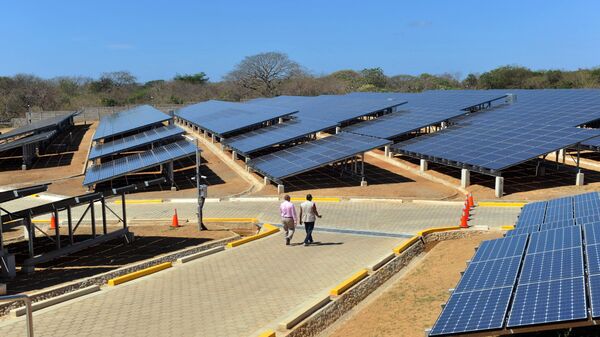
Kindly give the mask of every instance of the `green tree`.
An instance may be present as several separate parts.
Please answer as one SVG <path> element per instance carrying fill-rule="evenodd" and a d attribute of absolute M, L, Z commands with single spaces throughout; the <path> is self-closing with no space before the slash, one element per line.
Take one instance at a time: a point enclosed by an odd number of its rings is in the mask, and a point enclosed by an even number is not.
<path fill-rule="evenodd" d="M 201 73 L 191 74 L 177 74 L 174 78 L 175 81 L 187 82 L 188 83 L 195 84 L 199 84 L 198 85 L 207 83 L 210 80 L 204 72 L 199 72 Z"/>

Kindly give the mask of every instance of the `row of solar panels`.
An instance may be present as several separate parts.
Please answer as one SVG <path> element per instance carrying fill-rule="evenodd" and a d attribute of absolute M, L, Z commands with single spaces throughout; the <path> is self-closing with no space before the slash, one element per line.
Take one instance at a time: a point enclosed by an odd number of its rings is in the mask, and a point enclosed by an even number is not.
<path fill-rule="evenodd" d="M 430 336 L 440 336 L 488 331 L 499 334 L 503 331 L 518 332 L 517 328 L 529 328 L 551 323 L 567 326 L 573 322 L 600 317 L 600 221 L 533 232 L 529 234 L 508 235 L 504 238 L 483 242 L 472 259 L 431 331 Z M 580 218 L 597 215 L 598 211 L 583 205 L 598 201 L 598 194 L 585 195 L 551 201 L 545 204 L 546 210 L 549 203 L 552 208 L 567 209 L 569 202 L 574 215 L 578 207 Z M 580 201 L 583 206 L 576 207 L 575 200 Z M 563 219 L 553 217 L 554 221 Z"/>
<path fill-rule="evenodd" d="M 472 167 L 487 173 L 496 174 L 507 168 L 539 156 L 566 148 L 576 147 L 578 143 L 593 149 L 600 149 L 600 130 L 577 128 L 600 120 L 600 90 L 589 90 L 510 90 L 517 97 L 516 102 L 499 106 L 470 116 L 459 121 L 455 125 L 436 133 L 397 144 L 393 148 L 394 152 L 457 167 Z M 498 93 L 503 91 L 491 90 Z"/>
<path fill-rule="evenodd" d="M 77 112 L 75 112 L 66 114 L 38 121 L 33 122 L 5 133 L 0 134 L 0 152 L 3 152 L 29 145 L 42 143 L 50 141 L 67 123 L 72 123 L 73 119 Z"/>

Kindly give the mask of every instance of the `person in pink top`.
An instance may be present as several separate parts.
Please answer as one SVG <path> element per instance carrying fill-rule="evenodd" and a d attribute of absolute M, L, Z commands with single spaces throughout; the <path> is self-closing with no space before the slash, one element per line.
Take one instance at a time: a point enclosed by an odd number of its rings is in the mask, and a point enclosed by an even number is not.
<path fill-rule="evenodd" d="M 290 245 L 290 243 L 295 231 L 295 226 L 297 223 L 297 217 L 295 207 L 291 201 L 290 195 L 284 195 L 284 201 L 281 203 L 280 208 L 281 219 L 286 236 L 285 235 L 286 245 Z"/>

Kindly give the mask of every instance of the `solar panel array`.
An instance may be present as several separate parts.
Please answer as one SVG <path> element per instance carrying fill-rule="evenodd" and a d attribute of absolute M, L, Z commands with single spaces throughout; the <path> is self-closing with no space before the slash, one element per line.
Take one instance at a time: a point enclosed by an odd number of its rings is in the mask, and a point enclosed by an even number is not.
<path fill-rule="evenodd" d="M 208 101 L 185 107 L 176 111 L 176 115 L 181 118 L 186 120 L 202 129 L 223 137 L 243 129 L 252 127 L 273 120 L 291 115 L 299 111 L 295 108 L 276 106 L 271 106 L 253 103 L 240 103 L 217 101 Z"/>
<path fill-rule="evenodd" d="M 600 213 L 600 195 L 595 192 L 528 204 L 522 210 L 514 230 L 508 232 L 505 238 L 482 242 L 431 331 L 430 335 L 439 336 L 476 332 L 510 329 L 517 334 L 519 329 L 551 324 L 563 324 L 557 327 L 569 327 L 572 322 L 589 320 L 588 311 L 592 318 L 600 317 L 600 221 L 584 223 Z M 537 228 L 529 234 L 520 234 L 519 228 Z M 544 224 L 556 224 L 556 228 L 544 229 Z"/>
<path fill-rule="evenodd" d="M 283 144 L 299 139 L 318 132 L 336 127 L 338 124 L 334 122 L 330 122 L 312 118 L 304 117 L 296 117 L 284 122 L 267 127 L 254 130 L 224 140 L 223 143 L 234 150 L 243 155 L 249 155 L 257 151 L 265 149 L 276 145 Z"/>
<path fill-rule="evenodd" d="M 600 130 L 594 130 L 552 125 L 517 122 L 511 122 L 504 120 L 497 120 L 488 122 L 483 128 L 480 124 L 465 123 L 440 131 L 397 144 L 392 147 L 397 152 L 453 166 L 462 167 L 472 166 L 479 169 L 496 172 L 547 153 L 571 146 L 587 139 L 600 135 Z"/>
<path fill-rule="evenodd" d="M 47 141 L 56 135 L 57 131 L 55 129 L 50 131 L 44 132 L 21 138 L 8 142 L 4 143 L 0 143 L 0 152 L 6 151 L 17 148 L 27 145 L 42 142 Z"/>
<path fill-rule="evenodd" d="M 179 136 L 183 134 L 184 130 L 174 125 L 170 125 L 166 126 L 162 126 L 129 136 L 105 143 L 96 145 L 91 148 L 88 160 L 92 160 L 113 155 L 124 151 L 154 143 L 155 142 Z"/>
<path fill-rule="evenodd" d="M 102 117 L 99 123 L 93 138 L 94 141 L 110 138 L 154 125 L 160 124 L 170 119 L 170 116 L 149 105 L 142 105 L 134 108 L 109 115 Z"/>
<path fill-rule="evenodd" d="M 87 169 L 83 185 L 88 186 L 101 182 L 113 179 L 126 174 L 139 171 L 165 163 L 187 157 L 195 154 L 197 149 L 196 145 L 186 140 L 181 140 L 174 143 L 167 144 L 141 153 L 119 158 L 109 162 L 91 166 Z"/>
<path fill-rule="evenodd" d="M 49 129 L 55 128 L 59 125 L 64 123 L 75 116 L 78 113 L 76 112 L 71 113 L 37 121 L 27 125 L 17 128 L 5 133 L 0 134 L 0 140 L 3 140 L 15 137 L 24 135 L 30 133 L 40 132 Z"/>
<path fill-rule="evenodd" d="M 388 140 L 342 132 L 338 134 L 301 144 L 288 149 L 283 150 L 272 153 L 251 160 L 247 163 L 252 169 L 273 180 L 278 182 L 282 179 L 349 158 L 361 153 L 390 144 Z"/>

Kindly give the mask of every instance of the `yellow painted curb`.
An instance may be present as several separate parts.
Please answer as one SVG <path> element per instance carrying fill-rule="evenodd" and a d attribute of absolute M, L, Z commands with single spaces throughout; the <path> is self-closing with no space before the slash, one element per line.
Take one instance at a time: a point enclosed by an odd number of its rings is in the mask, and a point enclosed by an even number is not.
<path fill-rule="evenodd" d="M 269 224 L 264 224 L 263 227 L 267 230 L 263 232 L 255 235 L 243 238 L 239 240 L 234 241 L 227 244 L 227 247 L 230 248 L 236 247 L 244 244 L 270 235 L 275 233 L 279 231 L 279 228 Z"/>
<path fill-rule="evenodd" d="M 516 227 L 512 226 L 501 226 L 501 229 L 504 230 L 512 230 Z"/>
<path fill-rule="evenodd" d="M 276 335 L 275 331 L 269 330 L 264 332 L 261 334 L 257 336 L 259 337 L 275 337 Z"/>
<path fill-rule="evenodd" d="M 445 227 L 431 228 L 421 231 L 416 234 L 419 236 L 425 236 L 432 233 L 446 231 L 458 230 L 462 229 L 462 228 L 458 226 L 453 226 L 455 227 Z"/>
<path fill-rule="evenodd" d="M 330 291 L 330 295 L 333 296 L 338 296 L 340 295 L 357 283 L 368 276 L 368 271 L 367 269 L 363 269 L 358 272 L 352 276 L 341 283 Z"/>
<path fill-rule="evenodd" d="M 168 262 L 160 264 L 147 268 L 134 272 L 115 278 L 108 280 L 107 284 L 110 286 L 114 286 L 120 284 L 142 277 L 168 268 L 172 267 L 172 262 Z"/>
<path fill-rule="evenodd" d="M 235 222 L 254 223 L 258 222 L 258 218 L 203 218 L 204 221 L 209 222 Z"/>
<path fill-rule="evenodd" d="M 341 200 L 341 198 L 335 197 L 313 197 L 312 201 L 317 202 L 340 202 Z M 304 201 L 307 199 L 304 197 L 291 197 L 291 201 Z"/>
<path fill-rule="evenodd" d="M 128 204 L 152 204 L 161 203 L 164 201 L 161 199 L 130 199 L 126 200 L 127 205 Z M 117 200 L 116 199 L 115 204 L 121 204 L 122 202 L 121 200 Z"/>
<path fill-rule="evenodd" d="M 50 219 L 34 219 L 33 218 L 32 223 L 49 223 L 50 221 Z"/>
<path fill-rule="evenodd" d="M 413 236 L 412 238 L 400 245 L 394 248 L 393 247 L 393 252 L 397 255 L 399 255 L 404 251 L 407 249 L 414 243 L 420 239 L 420 236 Z"/>
<path fill-rule="evenodd" d="M 522 207 L 528 203 L 524 202 L 479 202 L 478 201 L 477 206 L 482 207 Z"/>

